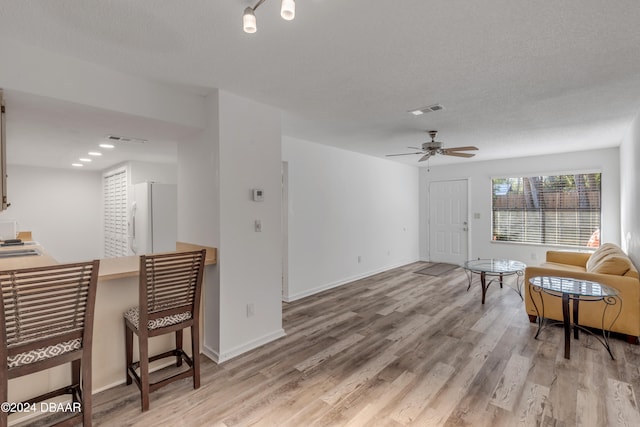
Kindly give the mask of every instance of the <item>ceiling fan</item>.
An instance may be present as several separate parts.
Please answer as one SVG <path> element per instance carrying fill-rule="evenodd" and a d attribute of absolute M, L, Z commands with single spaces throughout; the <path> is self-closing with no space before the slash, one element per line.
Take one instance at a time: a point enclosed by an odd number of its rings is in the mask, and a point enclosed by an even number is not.
<path fill-rule="evenodd" d="M 418 161 L 420 162 L 428 160 L 432 156 L 439 154 L 451 156 L 464 157 L 468 158 L 475 156 L 475 153 L 466 153 L 462 151 L 469 151 L 478 150 L 478 148 L 474 146 L 468 146 L 448 148 L 443 148 L 443 143 L 435 140 L 437 131 L 433 130 L 428 131 L 428 132 L 432 140 L 428 142 L 424 142 L 421 148 L 415 147 L 407 147 L 412 149 L 421 150 L 421 151 L 411 153 L 393 154 L 386 155 L 387 157 L 394 156 L 412 155 L 419 154 L 423 155 Z"/>

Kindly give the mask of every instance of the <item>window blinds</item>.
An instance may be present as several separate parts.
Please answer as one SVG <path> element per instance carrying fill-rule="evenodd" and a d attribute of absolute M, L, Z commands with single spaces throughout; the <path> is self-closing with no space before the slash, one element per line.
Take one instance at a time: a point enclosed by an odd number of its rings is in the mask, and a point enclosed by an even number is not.
<path fill-rule="evenodd" d="M 547 245 L 580 246 L 599 246 L 599 235 L 601 219 L 601 173 L 584 174 L 498 178 L 492 180 L 492 240 Z"/>

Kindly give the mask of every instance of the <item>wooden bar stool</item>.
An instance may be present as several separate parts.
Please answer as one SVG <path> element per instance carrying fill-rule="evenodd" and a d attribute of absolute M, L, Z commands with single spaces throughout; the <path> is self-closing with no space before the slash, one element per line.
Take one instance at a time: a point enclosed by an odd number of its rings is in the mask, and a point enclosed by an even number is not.
<path fill-rule="evenodd" d="M 131 308 L 124 313 L 126 357 L 126 375 L 127 385 L 135 381 L 140 389 L 142 410 L 149 410 L 149 393 L 182 378 L 193 377 L 193 388 L 200 388 L 199 312 L 201 291 L 206 250 L 185 252 L 150 255 L 140 256 L 139 307 Z M 153 383 L 149 379 L 149 363 L 168 357 L 176 357 L 176 367 L 181 367 L 183 360 L 189 365 L 189 369 Z M 148 350 L 148 342 L 150 337 L 162 335 L 175 332 L 175 349 L 150 357 Z M 191 328 L 191 358 L 184 352 L 182 346 L 184 328 Z M 133 362 L 133 333 L 138 334 L 139 350 L 139 362 Z M 139 368 L 140 373 L 135 372 Z"/>
<path fill-rule="evenodd" d="M 61 395 L 72 394 L 72 416 L 58 422 L 55 426 L 69 426 L 81 423 L 85 426 L 91 426 L 92 383 L 91 378 L 92 334 L 99 260 L 89 262 L 4 271 L 0 272 L 1 299 L 0 312 L 3 322 L 1 334 L 0 354 L 2 365 L 0 369 L 0 401 L 8 402 L 8 380 L 71 362 L 71 384 L 67 386 L 21 403 L 32 405 Z M 0 411 L 0 427 L 7 427 L 8 415 L 6 411 Z"/>

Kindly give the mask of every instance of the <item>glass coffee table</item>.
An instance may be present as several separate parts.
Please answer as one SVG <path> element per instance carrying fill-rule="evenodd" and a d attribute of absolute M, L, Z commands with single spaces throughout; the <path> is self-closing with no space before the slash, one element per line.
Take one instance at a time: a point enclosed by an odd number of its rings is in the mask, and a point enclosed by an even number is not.
<path fill-rule="evenodd" d="M 507 259 L 477 259 L 464 262 L 463 268 L 468 272 L 469 283 L 467 291 L 470 289 L 474 273 L 479 274 L 482 288 L 482 304 L 485 303 L 486 292 L 490 284 L 498 279 L 501 289 L 503 286 L 505 276 L 516 275 L 516 287 L 512 288 L 519 294 L 522 300 L 522 279 L 527 265 L 519 261 Z M 487 277 L 494 278 L 487 282 Z"/>
<path fill-rule="evenodd" d="M 565 350 L 564 355 L 565 359 L 570 359 L 570 340 L 572 325 L 574 333 L 574 339 L 578 339 L 580 330 L 587 332 L 596 338 L 607 349 L 611 358 L 615 360 L 609 344 L 609 331 L 621 313 L 622 304 L 616 289 L 595 282 L 571 278 L 559 277 L 538 276 L 529 279 L 529 293 L 533 304 L 538 315 L 538 329 L 534 339 L 537 339 L 543 327 L 544 315 L 544 299 L 539 298 L 540 308 L 533 297 L 534 293 L 542 293 L 561 298 L 562 300 L 563 321 L 550 323 L 563 323 L 564 329 Z M 601 300 L 605 303 L 602 316 L 602 340 L 590 330 L 579 325 L 578 311 L 580 302 L 592 302 Z M 608 307 L 618 306 L 618 312 L 609 325 L 605 325 L 605 317 Z M 572 317 L 569 310 L 572 309 Z"/>

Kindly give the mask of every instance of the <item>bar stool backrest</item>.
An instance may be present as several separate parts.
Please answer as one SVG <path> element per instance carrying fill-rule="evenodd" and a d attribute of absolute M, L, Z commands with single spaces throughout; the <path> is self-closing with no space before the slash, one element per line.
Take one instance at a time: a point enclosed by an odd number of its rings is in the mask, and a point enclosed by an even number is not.
<path fill-rule="evenodd" d="M 66 386 L 29 398 L 26 402 L 35 403 L 70 394 L 75 404 L 80 404 L 80 410 L 65 411 L 68 416 L 55 422 L 55 426 L 68 426 L 82 423 L 86 427 L 91 427 L 92 387 L 91 370 L 93 323 L 99 264 L 99 259 L 90 262 L 63 264 L 48 266 L 0 271 L 0 318 L 1 324 L 0 335 L 0 401 L 8 401 L 8 380 L 61 365 L 70 365 L 70 377 Z M 0 411 L 0 427 L 8 426 L 8 412 Z"/>
<path fill-rule="evenodd" d="M 148 321 L 188 312 L 192 313 L 192 318 L 197 318 L 200 304 L 200 290 L 204 266 L 205 250 L 187 252 L 149 255 L 141 255 L 140 260 L 140 325 L 146 325 Z"/>
<path fill-rule="evenodd" d="M 74 340 L 81 339 L 80 347 L 90 344 L 93 331 L 93 317 L 99 261 L 57 265 L 0 272 L 1 301 L 0 308 L 0 315 L 4 322 L 4 326 L 0 332 L 0 360 L 5 361 L 11 357 L 42 348 Z"/>

